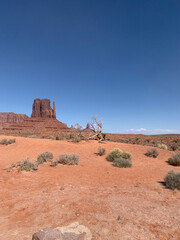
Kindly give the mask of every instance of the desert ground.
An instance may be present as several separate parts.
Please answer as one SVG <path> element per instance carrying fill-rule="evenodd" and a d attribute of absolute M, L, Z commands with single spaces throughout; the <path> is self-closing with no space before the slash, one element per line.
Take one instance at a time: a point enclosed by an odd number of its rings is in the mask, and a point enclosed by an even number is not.
<path fill-rule="evenodd" d="M 180 240 L 180 191 L 166 189 L 162 183 L 169 170 L 180 171 L 180 167 L 175 167 L 168 165 L 167 161 L 173 152 L 166 150 L 158 149 L 160 155 L 156 158 L 150 158 L 144 155 L 150 147 L 141 145 L 112 142 L 100 143 L 93 141 L 74 143 L 65 140 L 59 141 L 48 139 L 39 139 L 16 137 L 16 143 L 6 146 L 0 144 L 0 240 L 30 240 L 33 233 L 38 231 L 43 228 L 48 227 L 55 228 L 55 227 L 67 225 L 73 222 L 77 221 L 88 227 L 96 238 L 100 240 L 153 240 L 157 239 L 164 240 Z M 39 167 L 39 171 L 32 171 L 28 172 L 24 171 L 19 172 L 15 170 L 8 172 L 4 169 L 10 164 L 29 157 L 32 160 L 36 159 L 38 154 L 48 151 L 53 153 L 55 159 L 59 154 L 68 153 L 77 153 L 80 157 L 80 164 L 77 166 L 71 166 L 59 165 L 55 167 L 50 167 L 50 163 L 45 163 Z M 119 148 L 132 154 L 132 159 L 133 167 L 124 169 L 113 167 L 111 162 L 106 161 L 106 156 L 97 156 L 96 153 L 99 146 L 106 148 L 107 153 L 114 148 Z M 5 138 L 14 138 L 11 136 L 0 136 L 0 139 Z"/>

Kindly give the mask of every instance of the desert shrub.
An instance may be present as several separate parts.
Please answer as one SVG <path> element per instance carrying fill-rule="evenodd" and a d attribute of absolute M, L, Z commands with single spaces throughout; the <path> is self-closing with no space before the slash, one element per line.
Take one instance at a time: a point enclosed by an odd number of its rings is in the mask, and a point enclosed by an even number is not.
<path fill-rule="evenodd" d="M 172 151 L 176 151 L 178 149 L 178 145 L 176 144 L 171 144 L 170 147 L 171 152 Z"/>
<path fill-rule="evenodd" d="M 150 143 L 150 139 L 145 139 L 145 144 L 149 144 Z"/>
<path fill-rule="evenodd" d="M 176 173 L 174 171 L 170 171 L 166 177 L 165 176 L 164 182 L 166 187 L 173 190 L 176 189 L 180 190 L 180 172 Z"/>
<path fill-rule="evenodd" d="M 148 153 L 145 153 L 146 156 L 155 158 L 159 155 L 159 151 L 158 153 L 157 149 L 153 148 L 151 149 L 150 149 L 146 152 Z"/>
<path fill-rule="evenodd" d="M 125 152 L 123 151 L 121 155 L 122 158 L 126 159 L 130 159 L 131 161 L 131 153 L 127 152 Z"/>
<path fill-rule="evenodd" d="M 163 144 L 158 144 L 157 147 L 161 149 L 167 150 L 168 149 L 167 145 L 162 143 Z"/>
<path fill-rule="evenodd" d="M 168 159 L 168 163 L 171 165 L 176 166 L 180 166 L 180 152 L 174 155 L 170 158 Z"/>
<path fill-rule="evenodd" d="M 0 142 L 0 144 L 5 145 L 11 144 L 16 142 L 16 141 L 15 137 L 14 139 L 8 139 L 10 140 L 6 139 L 2 139 Z"/>
<path fill-rule="evenodd" d="M 56 136 L 56 140 L 59 140 L 59 138 L 60 137 Z"/>
<path fill-rule="evenodd" d="M 131 159 L 131 153 L 127 152 L 123 152 L 123 151 L 117 148 L 116 148 L 112 150 L 111 150 L 109 154 L 106 159 L 111 162 L 113 162 L 116 158 L 120 158 L 121 157 L 125 159 Z"/>
<path fill-rule="evenodd" d="M 34 170 L 34 171 L 38 170 L 38 165 L 39 165 L 38 161 L 36 161 L 30 162 L 30 159 L 28 158 L 24 159 L 26 160 L 22 160 L 15 163 L 12 163 L 8 168 L 4 169 L 9 172 L 14 168 L 17 168 L 19 172 L 20 171 L 27 171 Z"/>
<path fill-rule="evenodd" d="M 9 139 L 8 142 L 10 144 L 17 142 L 16 141 L 15 137 L 14 139 Z"/>
<path fill-rule="evenodd" d="M 101 156 L 102 156 L 106 154 L 106 149 L 101 147 L 99 147 L 98 150 L 98 155 Z"/>
<path fill-rule="evenodd" d="M 19 171 L 30 171 L 32 169 L 33 163 L 30 162 L 29 158 L 25 158 L 27 159 L 17 162 L 17 163 L 15 167 L 19 167 L 18 170 Z"/>
<path fill-rule="evenodd" d="M 6 139 L 2 139 L 0 142 L 1 145 L 8 145 L 8 140 Z"/>
<path fill-rule="evenodd" d="M 155 147 L 159 144 L 158 143 L 155 139 L 154 142 L 153 140 L 151 145 Z"/>
<path fill-rule="evenodd" d="M 41 164 L 48 161 L 53 159 L 53 154 L 50 152 L 44 152 L 40 154 L 39 153 L 37 160 L 39 164 Z"/>
<path fill-rule="evenodd" d="M 31 169 L 35 171 L 38 170 L 39 162 L 37 160 L 35 161 L 31 164 Z"/>
<path fill-rule="evenodd" d="M 54 167 L 58 165 L 58 161 L 52 161 L 50 165 L 52 167 Z"/>
<path fill-rule="evenodd" d="M 79 156 L 77 154 L 73 153 L 71 154 L 67 154 L 59 155 L 57 159 L 56 158 L 56 162 L 61 164 L 68 165 L 78 165 L 79 163 Z"/>
<path fill-rule="evenodd" d="M 31 167 L 23 165 L 21 165 L 18 169 L 18 171 L 30 171 L 31 169 Z"/>
<path fill-rule="evenodd" d="M 113 166 L 121 168 L 128 168 L 132 167 L 132 163 L 130 159 L 126 159 L 121 157 L 117 158 L 113 161 Z"/>

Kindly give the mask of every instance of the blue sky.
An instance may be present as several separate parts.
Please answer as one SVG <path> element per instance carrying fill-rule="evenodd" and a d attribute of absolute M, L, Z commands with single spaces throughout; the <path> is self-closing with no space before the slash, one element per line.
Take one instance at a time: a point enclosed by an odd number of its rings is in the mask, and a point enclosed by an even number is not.
<path fill-rule="evenodd" d="M 56 102 L 57 119 L 69 125 L 78 123 L 84 126 L 91 116 L 96 115 L 103 123 L 105 132 L 124 133 L 166 133 L 175 132 L 180 133 L 180 0 L 66 0 L 33 0 L 29 1 L 19 0 L 0 1 L 0 80 L 1 86 L 0 103 L 0 112 L 9 112 L 24 113 L 30 116 L 34 98 L 48 98 Z"/>

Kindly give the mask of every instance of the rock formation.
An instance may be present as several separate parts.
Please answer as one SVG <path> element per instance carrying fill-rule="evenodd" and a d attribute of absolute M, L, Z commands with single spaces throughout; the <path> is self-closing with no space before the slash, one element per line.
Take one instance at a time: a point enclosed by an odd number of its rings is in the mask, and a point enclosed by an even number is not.
<path fill-rule="evenodd" d="M 38 232 L 33 235 L 32 240 L 95 240 L 95 238 L 93 238 L 91 233 L 89 229 L 83 225 L 82 225 L 77 222 L 76 222 L 64 227 L 58 227 L 55 229 L 47 228 L 42 230 Z"/>
<path fill-rule="evenodd" d="M 85 129 L 83 129 L 83 132 L 87 133 L 91 133 L 95 132 L 91 129 L 90 124 L 91 123 L 87 123 L 87 125 Z"/>
<path fill-rule="evenodd" d="M 51 107 L 51 103 L 49 99 L 35 99 L 33 105 L 32 109 L 32 113 L 31 117 L 35 117 L 50 118 L 54 118 L 56 119 L 55 102 L 53 102 L 53 110 Z"/>
<path fill-rule="evenodd" d="M 4 126 L 9 126 L 11 124 L 21 123 L 26 119 L 28 119 L 28 116 L 24 114 L 16 114 L 12 112 L 2 112 L 4 113 L 0 113 L 0 128 L 2 128 Z"/>
<path fill-rule="evenodd" d="M 63 123 L 57 120 L 56 118 L 55 103 L 53 103 L 53 110 L 51 107 L 51 103 L 49 99 L 35 99 L 33 104 L 31 118 L 27 118 L 24 122 L 16 124 L 16 123 L 6 127 L 3 127 L 3 130 L 13 131 L 24 132 L 51 132 L 55 132 L 59 130 L 61 131 L 65 131 L 69 130 L 69 129 L 66 124 Z"/>

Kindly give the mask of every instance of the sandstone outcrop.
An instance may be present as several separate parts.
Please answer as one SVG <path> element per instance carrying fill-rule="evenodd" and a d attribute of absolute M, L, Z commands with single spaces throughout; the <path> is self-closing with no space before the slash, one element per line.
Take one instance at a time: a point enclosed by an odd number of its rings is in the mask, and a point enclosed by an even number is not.
<path fill-rule="evenodd" d="M 3 112 L 1 113 L 0 114 L 0 126 L 1 128 L 5 126 L 9 126 L 10 124 L 14 124 L 21 123 L 26 119 L 28 119 L 28 116 L 24 114 L 18 114 L 11 112 Z"/>
<path fill-rule="evenodd" d="M 47 228 L 42 230 L 38 232 L 33 235 L 32 240 L 93 240 L 92 235 L 89 229 L 83 225 L 82 225 L 77 222 L 76 222 L 64 227 L 59 227 L 55 229 Z"/>
<path fill-rule="evenodd" d="M 56 119 L 55 102 L 53 102 L 53 110 L 51 107 L 51 103 L 49 99 L 35 99 L 33 105 L 32 109 L 32 113 L 31 117 L 33 118 L 34 117 L 51 118 L 55 118 Z"/>

